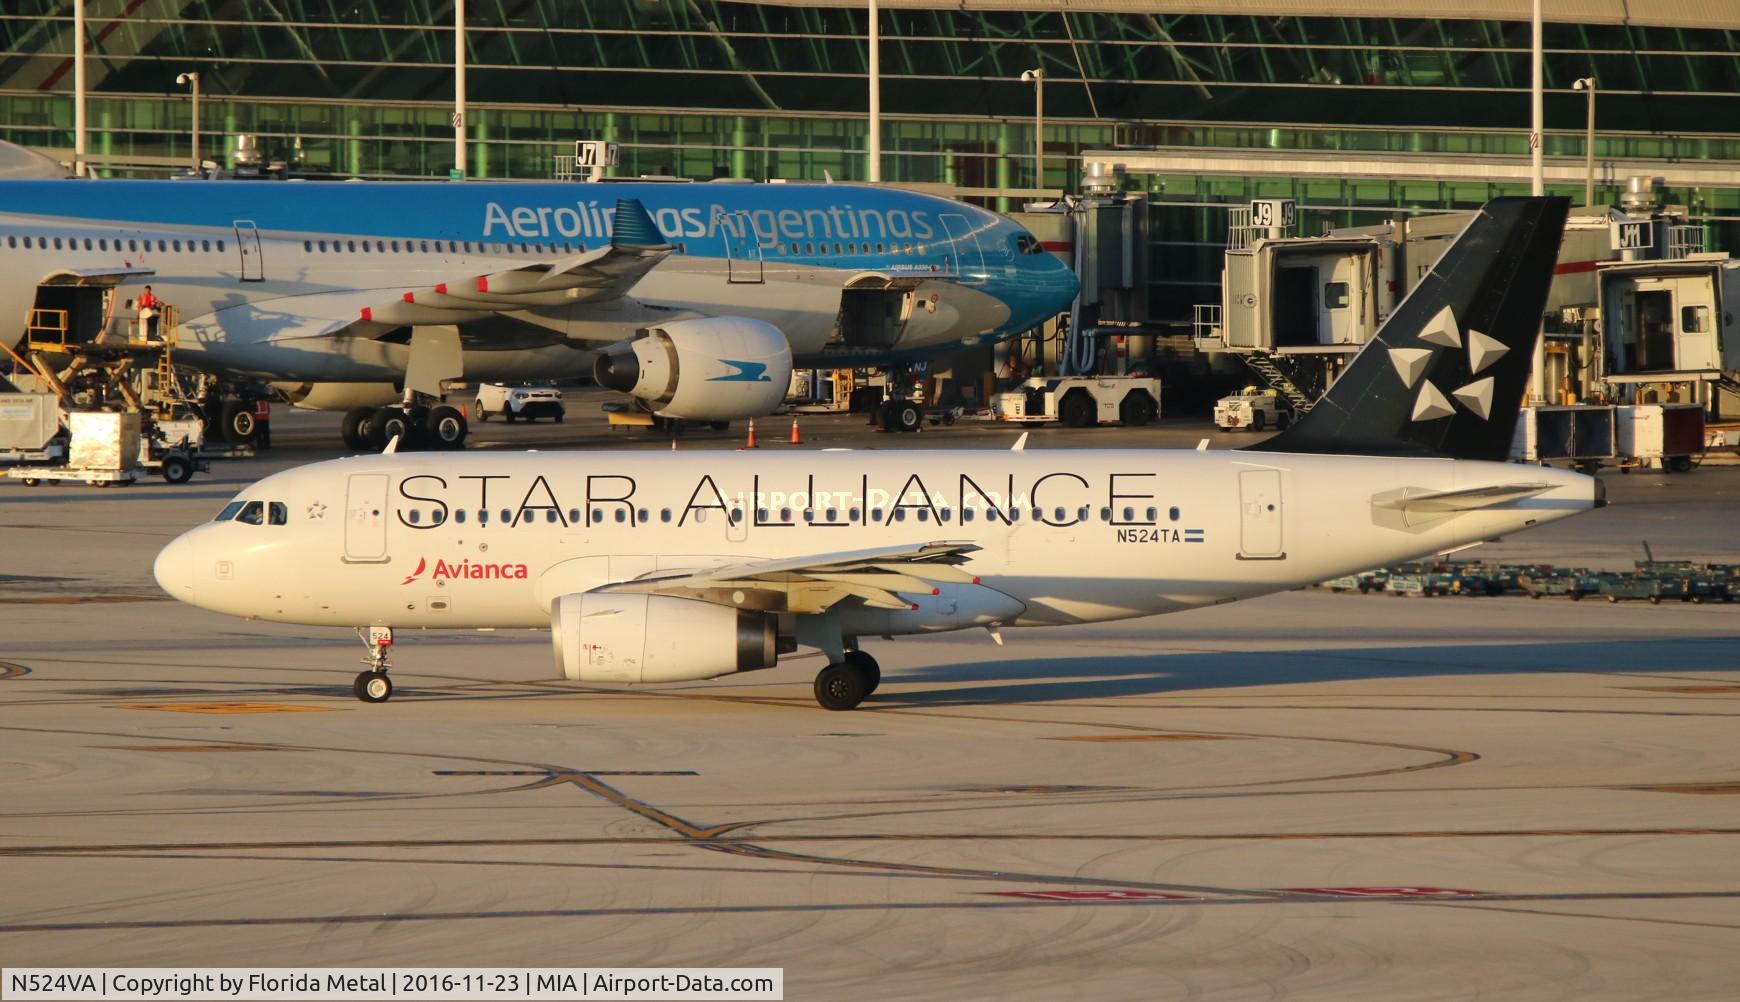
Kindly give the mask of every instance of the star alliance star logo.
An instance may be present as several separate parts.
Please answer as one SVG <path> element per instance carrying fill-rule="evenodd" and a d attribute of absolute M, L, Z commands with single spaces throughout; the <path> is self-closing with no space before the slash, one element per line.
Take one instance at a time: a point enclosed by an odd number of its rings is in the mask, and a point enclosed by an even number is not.
<path fill-rule="evenodd" d="M 1421 383 L 1411 416 L 1414 422 L 1434 420 L 1454 416 L 1455 407 L 1450 398 L 1429 380 L 1420 381 L 1439 348 L 1461 349 L 1466 344 L 1471 375 L 1476 375 L 1496 361 L 1510 349 L 1495 338 L 1472 328 L 1466 331 L 1466 342 L 1451 308 L 1446 304 L 1418 335 L 1419 342 L 1439 347 L 1387 348 L 1390 360 L 1406 386 L 1412 388 L 1417 381 Z M 1467 409 L 1485 421 L 1490 418 L 1495 378 L 1488 376 L 1469 383 L 1453 391 L 1452 395 Z"/>
<path fill-rule="evenodd" d="M 316 501 L 307 506 L 306 510 L 307 516 L 311 519 L 317 520 L 322 519 L 326 510 L 326 506 L 321 501 Z"/>

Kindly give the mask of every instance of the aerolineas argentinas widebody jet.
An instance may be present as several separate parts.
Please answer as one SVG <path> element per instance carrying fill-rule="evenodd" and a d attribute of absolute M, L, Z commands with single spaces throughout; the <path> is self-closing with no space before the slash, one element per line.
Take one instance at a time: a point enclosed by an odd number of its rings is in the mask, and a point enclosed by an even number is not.
<path fill-rule="evenodd" d="M 98 181 L 0 181 L 0 317 L 24 318 L 35 307 L 68 310 L 75 337 L 126 324 L 145 285 L 178 310 L 182 329 L 174 361 L 232 379 L 271 382 L 299 406 L 346 411 L 346 444 L 377 449 L 396 434 L 402 445 L 458 446 L 468 430 L 461 410 L 438 405 L 444 383 L 540 380 L 592 375 L 662 417 L 714 422 L 770 413 L 787 393 L 792 365 L 876 365 L 915 359 L 1026 330 L 1068 308 L 1079 287 L 1072 272 L 1017 223 L 972 205 L 901 189 L 853 184 L 647 183 L 353 183 Z"/>
<path fill-rule="evenodd" d="M 1313 411 L 1258 449 L 1232 452 L 1107 450 L 373 455 L 326 462 L 274 475 L 245 490 L 212 521 L 174 540 L 156 560 L 156 578 L 173 597 L 219 612 L 291 623 L 361 627 L 371 654 L 354 692 L 366 702 L 388 699 L 387 650 L 395 627 L 549 627 L 559 674 L 580 682 L 648 683 L 694 680 L 773 666 L 780 654 L 810 646 L 828 655 L 814 688 L 823 707 L 849 709 L 878 687 L 879 669 L 859 638 L 970 629 L 1078 624 L 1179 611 L 1284 590 L 1373 566 L 1448 551 L 1579 513 L 1602 503 L 1599 481 L 1573 472 L 1505 463 L 1567 210 L 1564 199 L 1518 198 L 1490 202 Z"/>

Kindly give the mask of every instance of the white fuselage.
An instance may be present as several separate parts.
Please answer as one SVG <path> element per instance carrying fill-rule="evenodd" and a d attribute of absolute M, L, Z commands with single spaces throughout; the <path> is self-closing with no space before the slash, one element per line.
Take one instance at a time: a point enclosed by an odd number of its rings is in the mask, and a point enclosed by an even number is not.
<path fill-rule="evenodd" d="M 1597 504 L 1597 481 L 1568 471 L 1472 461 L 1202 451 L 1062 450 L 751 453 L 544 453 L 368 455 L 316 464 L 267 477 L 236 498 L 282 504 L 283 525 L 214 522 L 193 529 L 163 551 L 155 571 L 175 598 L 237 616 L 315 625 L 455 628 L 548 626 L 554 598 L 660 571 L 947 540 L 978 544 L 962 568 L 980 581 L 908 596 L 910 611 L 845 610 L 841 622 L 846 636 L 907 634 L 981 626 L 1042 626 L 1137 617 L 1247 598 L 1464 546 L 1585 511 Z M 1522 482 L 1538 486 L 1535 496 L 1492 507 L 1449 513 L 1398 511 L 1374 500 Z"/>

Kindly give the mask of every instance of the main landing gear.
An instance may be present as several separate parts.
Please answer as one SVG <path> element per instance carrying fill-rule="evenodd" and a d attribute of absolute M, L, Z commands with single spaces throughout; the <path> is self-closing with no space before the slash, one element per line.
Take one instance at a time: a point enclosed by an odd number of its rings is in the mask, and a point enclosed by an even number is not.
<path fill-rule="evenodd" d="M 394 438 L 399 438 L 399 451 L 419 449 L 451 450 L 462 448 L 469 431 L 466 416 L 460 409 L 447 404 L 414 405 L 376 408 L 366 407 L 354 408 L 346 413 L 341 424 L 341 434 L 347 448 L 379 452 Z"/>
<path fill-rule="evenodd" d="M 851 710 L 878 688 L 881 678 L 879 666 L 875 659 L 863 650 L 846 650 L 843 660 L 828 665 L 817 674 L 814 684 L 815 698 L 821 706 L 830 710 Z"/>
<path fill-rule="evenodd" d="M 393 643 L 393 633 L 390 627 L 376 626 L 365 629 L 359 627 L 356 632 L 368 651 L 368 655 L 363 661 L 370 669 L 356 675 L 353 685 L 353 693 L 357 699 L 370 703 L 383 703 L 391 697 L 393 688 L 387 673 L 389 669 L 388 652 Z"/>

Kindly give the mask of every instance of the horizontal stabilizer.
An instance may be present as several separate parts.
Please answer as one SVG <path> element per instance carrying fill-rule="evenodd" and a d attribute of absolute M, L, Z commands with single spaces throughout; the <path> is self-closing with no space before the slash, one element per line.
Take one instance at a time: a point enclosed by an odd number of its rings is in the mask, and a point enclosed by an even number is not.
<path fill-rule="evenodd" d="M 1415 488 L 1406 488 L 1397 495 L 1373 500 L 1374 507 L 1406 512 L 1444 514 L 1494 508 L 1515 501 L 1534 497 L 1553 489 L 1553 485 L 1540 483 L 1519 483 L 1494 485 L 1451 491 L 1408 493 Z"/>

